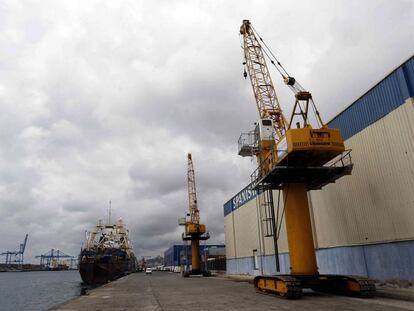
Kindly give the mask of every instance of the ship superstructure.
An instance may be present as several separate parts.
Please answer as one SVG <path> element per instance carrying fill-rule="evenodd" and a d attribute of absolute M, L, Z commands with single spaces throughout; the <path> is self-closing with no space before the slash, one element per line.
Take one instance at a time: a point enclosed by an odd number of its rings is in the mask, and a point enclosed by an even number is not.
<path fill-rule="evenodd" d="M 133 252 L 133 246 L 129 236 L 129 231 L 125 227 L 121 219 L 114 224 L 104 224 L 100 220 L 93 230 L 86 233 L 86 238 L 79 257 L 79 269 L 83 282 L 89 284 L 94 284 L 105 283 L 126 275 L 136 270 L 136 258 Z"/>

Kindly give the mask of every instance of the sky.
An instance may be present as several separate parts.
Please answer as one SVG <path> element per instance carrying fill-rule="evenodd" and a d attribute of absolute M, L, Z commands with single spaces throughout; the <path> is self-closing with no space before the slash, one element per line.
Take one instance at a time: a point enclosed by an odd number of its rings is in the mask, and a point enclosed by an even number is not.
<path fill-rule="evenodd" d="M 181 231 L 177 219 L 185 215 L 188 208 L 187 179 L 187 153 L 193 153 L 200 216 L 211 235 L 210 244 L 224 243 L 223 204 L 249 183 L 249 177 L 255 166 L 255 161 L 237 156 L 237 141 L 240 133 L 251 130 L 258 116 L 250 82 L 244 79 L 239 31 L 242 20 L 248 19 L 289 72 L 311 93 L 324 121 L 330 120 L 414 53 L 414 1 L 354 1 L 207 1 L 203 0 L 163 1 L 74 1 L 37 0 L 33 1 L 0 0 L 0 237 L 0 251 L 16 250 L 27 232 L 29 236 L 25 257 L 27 262 L 37 263 L 35 257 L 54 248 L 75 256 L 79 253 L 85 234 L 99 220 L 108 218 L 108 201 L 112 200 L 112 220 L 122 218 L 129 229 L 137 257 L 162 255 L 170 245 L 181 244 Z M 276 72 L 270 69 L 282 109 L 288 114 L 294 102 L 293 97 Z"/>

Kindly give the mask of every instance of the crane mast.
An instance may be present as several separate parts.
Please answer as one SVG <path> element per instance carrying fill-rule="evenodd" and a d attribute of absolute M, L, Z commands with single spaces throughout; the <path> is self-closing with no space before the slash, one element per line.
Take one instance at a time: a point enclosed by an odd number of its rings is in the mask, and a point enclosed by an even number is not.
<path fill-rule="evenodd" d="M 320 275 L 317 266 L 307 192 L 311 190 L 320 189 L 327 184 L 331 183 L 345 175 L 350 175 L 353 167 L 349 151 L 343 155 L 345 148 L 339 129 L 329 128 L 322 121 L 313 101 L 311 93 L 307 91 L 292 77 L 286 71 L 257 33 L 248 20 L 243 20 L 240 30 L 243 40 L 244 64 L 247 68 L 260 118 L 254 130 L 247 133 L 242 133 L 239 139 L 239 156 L 257 156 L 258 168 L 251 174 L 252 188 L 262 193 L 262 199 L 257 200 L 258 209 L 264 209 L 267 215 L 272 215 L 270 221 L 272 230 L 266 236 L 273 236 L 275 254 L 276 270 L 279 271 L 277 243 L 278 235 L 275 228 L 279 226 L 276 222 L 273 198 L 273 190 L 278 190 L 283 192 L 284 214 L 289 252 L 290 274 L 271 276 L 257 276 L 254 281 L 256 288 L 260 291 L 268 292 L 290 298 L 300 298 L 303 287 L 323 291 L 333 291 L 365 297 L 371 297 L 375 291 L 375 286 L 372 280 L 340 275 Z M 265 59 L 265 55 L 281 74 L 285 84 L 293 91 L 295 98 L 293 109 L 288 124 L 282 112 Z M 315 114 L 316 128 L 312 127 L 309 114 L 313 110 Z M 264 43 L 262 47 L 257 37 Z M 296 128 L 292 126 L 297 119 Z M 247 77 L 246 70 L 243 76 Z"/>

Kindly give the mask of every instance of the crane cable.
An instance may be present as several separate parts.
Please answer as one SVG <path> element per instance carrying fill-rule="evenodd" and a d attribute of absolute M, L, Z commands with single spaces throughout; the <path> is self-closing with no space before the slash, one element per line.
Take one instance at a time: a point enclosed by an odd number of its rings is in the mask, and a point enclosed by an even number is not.
<path fill-rule="evenodd" d="M 305 91 L 305 89 L 296 79 L 289 75 L 287 71 L 271 50 L 257 31 L 251 23 L 249 28 L 251 28 L 254 36 L 258 38 L 263 43 L 263 48 L 258 41 L 260 47 L 262 51 L 274 67 L 279 73 L 285 82 L 295 95 L 301 92 Z M 324 126 L 324 123 L 321 118 L 318 110 L 312 98 L 311 97 L 310 102 L 311 108 L 316 117 L 316 121 L 319 126 Z M 244 67 L 244 71 L 243 75 L 245 79 L 247 78 L 246 65 L 247 61 L 245 53 L 242 54 L 245 60 L 243 63 Z M 241 37 L 243 35 L 239 34 L 240 44 L 242 50 L 245 50 Z M 303 110 L 299 103 L 299 108 L 302 115 L 303 115 Z M 293 82 L 288 81 L 293 78 Z"/>
<path fill-rule="evenodd" d="M 240 46 L 243 52 L 243 57 L 245 61 L 242 63 L 244 67 L 243 76 L 246 80 L 248 75 L 246 69 L 246 64 L 247 62 L 244 49 L 243 44 L 243 40 L 241 38 L 241 34 L 239 34 L 239 36 Z"/>
<path fill-rule="evenodd" d="M 274 61 L 275 60 L 276 62 L 287 76 L 288 77 L 290 77 L 289 73 L 286 70 L 283 66 L 270 49 L 259 34 L 252 24 L 250 24 L 250 26 L 255 34 L 263 44 L 267 51 L 271 54 L 274 59 L 274 60 L 272 59 L 264 49 L 263 50 L 268 58 L 271 62 L 278 70 L 284 80 L 286 78 L 282 72 L 278 69 Z"/>
<path fill-rule="evenodd" d="M 271 63 L 276 69 L 282 77 L 284 79 L 285 79 L 290 76 L 286 70 L 270 49 L 263 40 L 254 27 L 250 24 L 251 29 L 252 28 L 254 36 L 258 37 L 263 44 L 266 49 L 262 48 L 262 52 L 266 55 L 268 59 Z M 239 35 L 240 45 L 242 50 L 244 50 L 242 39 L 241 40 L 242 35 L 240 33 Z M 244 54 L 245 61 L 242 65 L 246 65 L 247 61 Z M 244 70 L 244 76 L 246 79 L 246 70 Z M 279 65 L 281 69 L 277 66 L 276 67 L 275 60 L 278 65 Z M 270 52 L 271 56 L 269 54 Z M 274 60 L 272 58 L 273 56 Z"/>
<path fill-rule="evenodd" d="M 284 80 L 288 78 L 292 78 L 292 77 L 283 66 L 281 63 L 274 54 L 254 27 L 250 23 L 250 26 L 255 34 L 263 44 L 264 48 L 262 50 L 267 57 L 271 63 L 277 70 Z M 301 84 L 295 79 L 294 81 L 295 81 L 293 85 L 288 84 L 289 88 L 295 93 L 305 90 Z M 280 67 L 281 69 L 278 68 Z M 282 73 L 284 72 L 285 74 Z"/>
<path fill-rule="evenodd" d="M 266 50 L 262 48 L 262 52 L 264 53 L 280 74 L 283 78 L 284 79 L 286 78 L 281 70 L 275 64 L 273 59 L 271 58 Z M 244 52 L 245 48 L 244 49 L 242 41 L 241 39 L 242 35 L 240 34 L 239 33 L 240 45 L 241 48 Z M 289 76 L 286 71 L 277 60 L 276 60 L 285 73 Z M 244 53 L 243 54 L 245 61 L 242 65 L 246 65 L 247 61 L 247 60 Z M 266 46 L 266 45 L 260 36 L 256 33 L 257 35 L 264 45 Z M 246 70 L 244 70 L 244 76 L 246 79 Z M 270 49 L 268 49 L 270 52 L 271 53 Z M 251 27 L 253 28 L 252 25 Z"/>
<path fill-rule="evenodd" d="M 288 78 L 292 78 L 287 71 L 276 57 L 274 54 L 254 27 L 250 23 L 250 26 L 254 33 L 259 39 L 263 44 L 264 48 L 262 50 L 267 57 L 271 63 L 277 70 L 284 80 Z M 322 120 L 320 119 L 320 115 L 318 110 L 313 100 L 311 98 L 310 103 L 311 101 L 311 107 L 313 111 L 316 116 L 316 120 L 319 126 L 323 126 L 324 124 Z M 295 79 L 293 85 L 288 84 L 289 88 L 296 94 L 296 93 L 301 91 L 305 91 L 305 88 Z M 280 67 L 286 75 L 287 76 L 284 75 L 278 67 L 278 66 Z M 302 109 L 299 104 L 301 113 L 303 113 Z M 273 56 L 274 60 L 272 58 Z M 272 57 L 269 56 L 271 55 Z"/>

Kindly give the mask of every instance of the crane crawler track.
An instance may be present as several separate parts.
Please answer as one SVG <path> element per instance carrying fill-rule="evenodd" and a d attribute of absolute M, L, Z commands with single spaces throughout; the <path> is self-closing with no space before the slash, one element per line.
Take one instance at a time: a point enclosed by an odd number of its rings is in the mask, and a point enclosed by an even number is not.
<path fill-rule="evenodd" d="M 361 287 L 360 297 L 365 298 L 371 298 L 375 296 L 376 290 L 375 284 L 373 280 L 362 279 L 357 281 L 360 283 Z"/>
<path fill-rule="evenodd" d="M 259 276 L 255 277 L 254 281 L 254 285 L 257 292 L 264 294 L 268 294 L 277 295 L 284 298 L 289 299 L 297 299 L 301 298 L 302 294 L 302 289 L 300 281 L 294 277 L 287 275 L 280 275 L 276 276 Z"/>
<path fill-rule="evenodd" d="M 376 290 L 375 284 L 373 280 L 367 278 L 356 276 L 332 275 L 321 275 L 319 278 L 319 284 L 311 286 L 309 286 L 312 290 L 329 293 L 352 296 L 362 298 L 371 298 L 375 296 Z"/>

